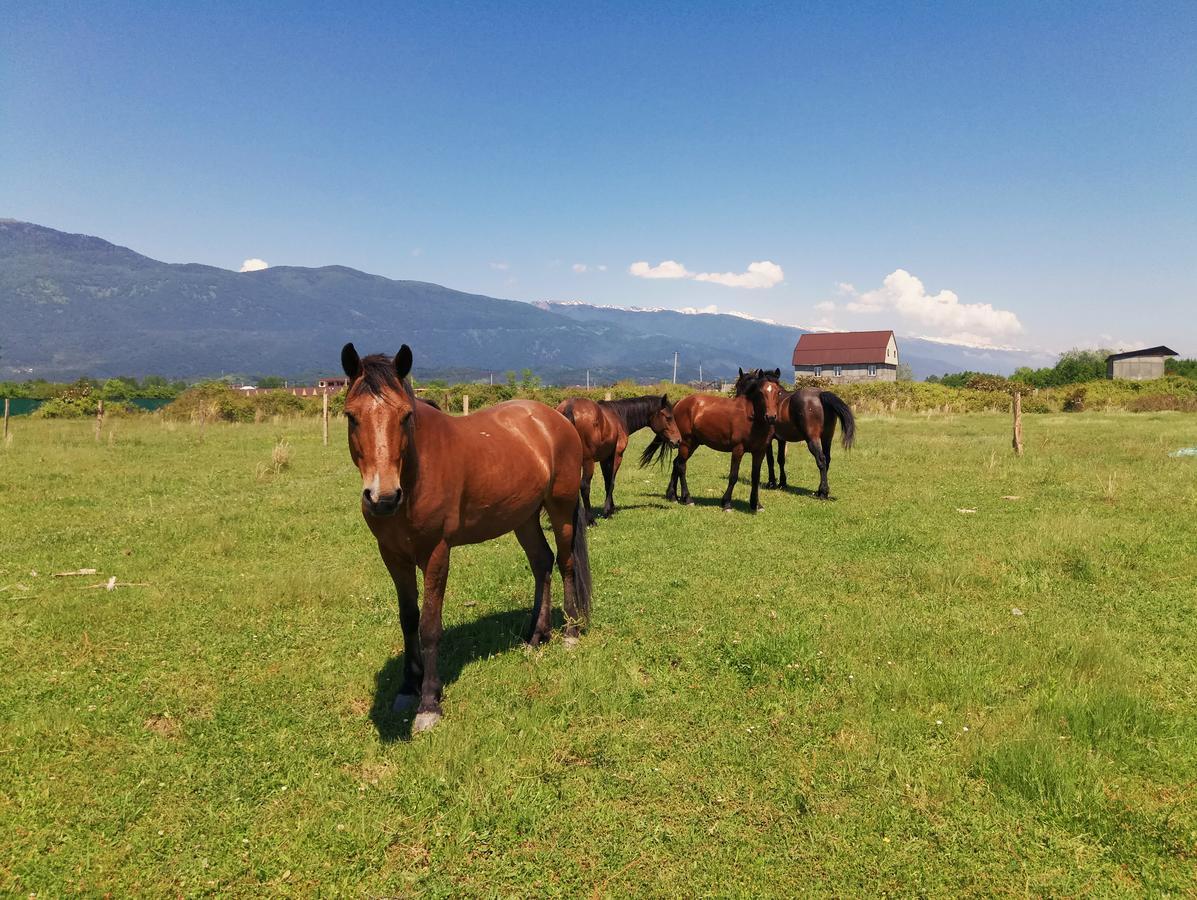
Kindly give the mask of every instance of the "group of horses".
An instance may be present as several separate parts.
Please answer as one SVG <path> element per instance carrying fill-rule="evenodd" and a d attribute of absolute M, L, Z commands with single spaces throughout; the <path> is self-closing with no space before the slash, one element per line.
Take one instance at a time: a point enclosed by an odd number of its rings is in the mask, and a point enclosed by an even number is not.
<path fill-rule="evenodd" d="M 666 395 L 596 403 L 583 397 L 566 400 L 556 409 L 529 399 L 505 401 L 467 416 L 449 416 L 432 403 L 417 399 L 408 379 L 414 357 L 406 344 L 394 358 L 378 354 L 360 357 L 351 342 L 342 349 L 342 366 L 348 379 L 344 411 L 351 457 L 362 477 L 361 509 L 396 588 L 405 647 L 403 680 L 394 708 L 417 707 L 412 732 L 431 729 L 442 716 L 437 654 L 442 632 L 442 607 L 452 547 L 483 542 L 514 531 L 534 575 L 533 613 L 526 640 L 534 648 L 551 637 L 551 583 L 554 560 L 563 579 L 564 643 L 573 647 L 590 615 L 592 585 L 585 531 L 597 519 L 590 502 L 590 488 L 596 462 L 603 472 L 606 494 L 601 513 L 608 518 L 615 514 L 614 485 L 631 433 L 649 426 L 655 435 L 640 459 L 642 467 L 676 452 L 666 498 L 692 504 L 686 477 L 687 461 L 701 445 L 731 454 L 731 468 L 722 506 L 728 511 L 743 454 L 752 455 L 751 510 L 762 508 L 758 497 L 761 463 L 768 456 L 769 486 L 774 488 L 772 443 L 779 442 L 780 486 L 785 488 L 785 442 L 805 441 L 820 470 L 819 497 L 828 497 L 827 472 L 837 420 L 843 425 L 843 446 L 852 445 L 856 426 L 849 406 L 831 392 L 808 388 L 790 392 L 780 385 L 780 370 L 740 372 L 732 398 L 695 393 L 671 405 Z M 555 554 L 541 528 L 542 512 L 553 529 Z M 424 604 L 418 602 L 416 568 L 424 574 Z"/>

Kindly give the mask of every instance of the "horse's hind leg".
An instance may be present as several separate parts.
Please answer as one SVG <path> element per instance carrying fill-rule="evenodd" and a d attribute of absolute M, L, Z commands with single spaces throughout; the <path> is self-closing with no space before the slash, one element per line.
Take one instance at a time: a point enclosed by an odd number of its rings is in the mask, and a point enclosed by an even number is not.
<path fill-rule="evenodd" d="M 526 640 L 533 648 L 548 640 L 551 634 L 551 579 L 554 557 L 542 530 L 538 511 L 533 517 L 515 530 L 515 534 L 525 552 L 535 580 L 532 618 Z"/>
<path fill-rule="evenodd" d="M 780 471 L 779 486 L 782 490 L 787 489 L 787 481 L 785 464 L 786 462 L 786 441 L 779 439 L 777 456 L 778 460 L 778 466 Z M 772 478 L 772 472 L 769 477 Z"/>
<path fill-rule="evenodd" d="M 590 492 L 592 480 L 594 472 L 594 458 L 586 457 L 583 461 L 582 471 L 581 492 L 582 500 L 584 504 L 587 524 L 592 525 L 596 524 L 596 517 L 592 511 L 590 500 Z"/>
<path fill-rule="evenodd" d="M 603 510 L 603 517 L 610 518 L 615 511 L 613 496 L 617 454 L 600 461 L 605 487 L 605 498 Z"/>
<path fill-rule="evenodd" d="M 722 499 L 722 507 L 724 511 L 731 511 L 732 507 L 732 496 L 735 485 L 738 479 L 739 468 L 743 453 L 743 448 L 739 446 L 731 451 L 731 462 L 727 488 Z M 759 462 L 756 469 L 759 477 Z"/>
<path fill-rule="evenodd" d="M 574 536 L 574 521 L 573 512 L 576 501 L 551 499 L 546 506 L 555 537 L 558 567 L 563 581 L 563 604 L 565 616 L 564 634 L 566 646 L 570 646 L 576 643 L 580 632 L 579 625 L 580 621 L 574 575 L 574 560 L 573 556 Z M 545 595 L 547 608 L 548 590 L 546 586 Z"/>
<path fill-rule="evenodd" d="M 827 499 L 829 492 L 827 476 L 828 468 L 828 461 L 820 442 L 811 437 L 807 441 L 807 445 L 816 462 L 820 476 L 820 484 L 816 496 L 821 499 Z"/>

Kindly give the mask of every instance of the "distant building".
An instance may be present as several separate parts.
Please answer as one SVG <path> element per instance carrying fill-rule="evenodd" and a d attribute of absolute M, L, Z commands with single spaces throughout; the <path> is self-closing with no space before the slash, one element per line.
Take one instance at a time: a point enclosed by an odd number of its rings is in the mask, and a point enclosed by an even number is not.
<path fill-rule="evenodd" d="M 1114 354 L 1107 357 L 1107 378 L 1114 379 L 1146 380 L 1164 377 L 1165 372 L 1165 359 L 1176 356 L 1176 352 L 1164 346 L 1155 347 Z"/>
<path fill-rule="evenodd" d="M 868 332 L 815 332 L 802 334 L 795 348 L 792 360 L 795 378 L 805 376 L 821 377 L 835 383 L 878 381 L 896 381 L 899 358 L 897 346 L 893 331 L 872 331 Z"/>

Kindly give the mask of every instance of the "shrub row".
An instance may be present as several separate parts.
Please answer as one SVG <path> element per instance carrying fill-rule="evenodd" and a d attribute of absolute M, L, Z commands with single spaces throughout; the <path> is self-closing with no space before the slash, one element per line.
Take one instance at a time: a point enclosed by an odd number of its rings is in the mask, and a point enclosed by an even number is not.
<path fill-rule="evenodd" d="M 1022 391 L 1022 409 L 1029 414 L 1114 409 L 1134 411 L 1197 410 L 1197 381 L 1173 376 L 1146 382 L 1104 380 L 1037 390 L 996 376 L 985 376 L 966 387 L 952 387 L 939 383 L 915 382 L 858 383 L 833 386 L 824 379 L 803 378 L 799 385 L 833 389 L 859 413 L 927 412 L 962 413 L 1009 410 L 1013 390 Z M 609 393 L 614 400 L 650 394 L 667 394 L 673 402 L 695 391 L 687 386 L 665 382 L 646 386 L 626 380 L 610 387 L 590 388 L 543 386 L 534 381 L 490 385 L 473 383 L 421 388 L 419 394 L 449 412 L 461 412 L 465 395 L 469 395 L 471 411 L 513 398 L 534 399 L 556 407 L 565 398 L 582 396 L 599 401 Z M 246 396 L 217 381 L 188 389 L 162 411 L 167 418 L 190 421 L 254 422 L 277 415 L 319 415 L 321 407 L 320 397 L 300 397 L 281 391 Z M 330 412 L 338 415 L 344 407 L 344 394 L 330 396 Z"/>

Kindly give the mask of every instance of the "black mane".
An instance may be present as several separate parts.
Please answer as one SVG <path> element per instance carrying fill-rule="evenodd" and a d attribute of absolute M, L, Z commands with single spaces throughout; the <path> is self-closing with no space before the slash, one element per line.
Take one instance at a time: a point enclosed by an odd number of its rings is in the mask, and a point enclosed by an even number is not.
<path fill-rule="evenodd" d="M 620 418 L 629 434 L 648 425 L 653 415 L 664 407 L 672 411 L 672 406 L 667 399 L 663 404 L 661 395 L 646 395 L 635 398 L 606 401 L 600 401 L 600 405 L 612 411 Z"/>

